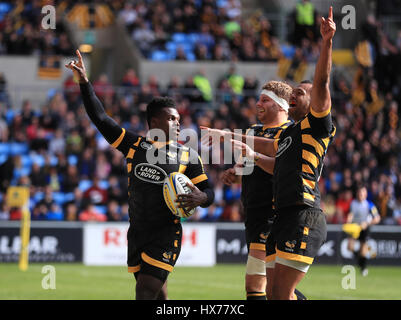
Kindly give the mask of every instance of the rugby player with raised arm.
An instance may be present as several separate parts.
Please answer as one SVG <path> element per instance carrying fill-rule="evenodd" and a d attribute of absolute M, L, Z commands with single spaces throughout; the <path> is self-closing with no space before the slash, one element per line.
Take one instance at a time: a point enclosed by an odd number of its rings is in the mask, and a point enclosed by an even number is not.
<path fill-rule="evenodd" d="M 240 149 L 247 158 L 254 158 L 257 165 L 273 175 L 274 202 L 276 210 L 276 217 L 266 244 L 267 252 L 266 262 L 269 269 L 267 283 L 271 288 L 273 299 L 295 299 L 294 292 L 296 286 L 304 277 L 323 243 L 326 239 L 327 233 L 325 216 L 320 207 L 320 194 L 318 183 L 323 167 L 323 162 L 328 146 L 332 141 L 336 131 L 332 122 L 331 111 L 331 99 L 329 87 L 332 62 L 332 40 L 336 30 L 336 26 L 333 20 L 333 11 L 331 6 L 327 19 L 322 17 L 320 30 L 322 39 L 320 54 L 316 67 L 313 83 L 305 81 L 295 88 L 290 102 L 289 115 L 295 122 L 282 132 L 279 139 L 270 139 L 254 138 L 254 150 L 244 143 L 244 137 L 232 135 L 235 148 Z M 210 135 L 228 135 L 213 129 L 207 129 Z M 258 152 L 265 155 L 259 157 Z"/>
<path fill-rule="evenodd" d="M 165 203 L 162 190 L 164 178 L 173 172 L 182 172 L 191 179 L 193 185 L 189 185 L 193 193 L 179 196 L 179 206 L 188 210 L 198 206 L 207 207 L 214 201 L 214 192 L 210 185 L 202 163 L 196 151 L 179 144 L 177 140 L 180 129 L 180 117 L 173 99 L 166 97 L 154 97 L 147 107 L 147 122 L 151 133 L 144 137 L 132 133 L 121 127 L 110 117 L 106 113 L 87 77 L 81 54 L 77 49 L 78 60 L 71 62 L 65 66 L 72 70 L 79 81 L 83 101 L 87 114 L 99 131 L 112 146 L 122 152 L 126 159 L 128 178 L 129 219 L 129 229 L 127 234 L 128 246 L 128 272 L 132 272 L 136 279 L 136 300 L 167 299 L 167 291 L 166 284 L 168 275 L 172 271 L 180 253 L 182 234 L 182 228 L 180 219 L 173 215 Z"/>

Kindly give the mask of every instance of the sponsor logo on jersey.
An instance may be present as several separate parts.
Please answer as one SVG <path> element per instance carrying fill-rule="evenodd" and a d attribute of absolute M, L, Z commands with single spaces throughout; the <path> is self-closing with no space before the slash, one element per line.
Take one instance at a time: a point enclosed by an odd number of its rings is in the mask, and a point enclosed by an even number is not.
<path fill-rule="evenodd" d="M 284 248 L 288 251 L 293 251 L 294 246 L 295 248 L 296 240 L 291 240 L 293 241 L 286 241 L 285 244 L 287 248 Z"/>
<path fill-rule="evenodd" d="M 170 250 L 169 252 L 165 252 L 162 254 L 163 258 L 162 258 L 165 262 L 169 262 L 172 256 L 172 252 Z"/>
<path fill-rule="evenodd" d="M 292 137 L 290 136 L 288 137 L 287 137 L 280 142 L 278 148 L 276 155 L 276 157 L 282 156 L 281 155 L 284 151 L 288 149 L 292 142 Z"/>
<path fill-rule="evenodd" d="M 261 242 L 265 243 L 268 237 L 269 233 L 267 232 L 264 232 L 260 233 L 259 237 Z"/>
<path fill-rule="evenodd" d="M 143 181 L 158 184 L 163 184 L 164 179 L 167 177 L 167 173 L 164 170 L 157 166 L 152 164 L 146 163 L 140 163 L 135 166 L 135 168 L 134 173 L 137 178 Z"/>

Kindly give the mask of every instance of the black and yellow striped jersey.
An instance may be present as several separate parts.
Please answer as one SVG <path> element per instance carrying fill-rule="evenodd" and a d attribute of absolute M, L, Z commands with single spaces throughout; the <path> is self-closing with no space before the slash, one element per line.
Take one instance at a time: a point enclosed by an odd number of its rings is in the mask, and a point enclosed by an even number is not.
<path fill-rule="evenodd" d="M 241 199 L 245 210 L 249 212 L 249 209 L 262 208 L 268 210 L 272 209 L 273 187 L 272 175 L 266 172 L 252 162 L 248 165 L 254 166 L 251 174 L 242 176 L 242 182 Z M 277 127 L 269 127 L 258 124 L 252 126 L 247 130 L 246 134 L 249 135 L 274 139 L 278 139 L 283 131 L 285 129 L 291 124 L 291 120 L 286 122 Z"/>
<path fill-rule="evenodd" d="M 179 172 L 183 173 L 190 178 L 193 183 L 198 186 L 208 180 L 200 157 L 196 151 L 173 141 L 161 143 L 153 141 L 141 136 L 138 136 L 123 129 L 121 135 L 112 145 L 123 153 L 126 159 L 128 178 L 129 214 L 131 223 L 138 225 L 143 225 L 156 226 L 168 223 L 173 223 L 177 219 L 168 208 L 164 200 L 162 190 L 164 178 L 173 172 Z"/>
<path fill-rule="evenodd" d="M 291 124 L 287 129 L 283 131 L 279 139 L 275 141 L 276 155 L 273 184 L 274 188 L 274 203 L 276 209 L 294 205 L 305 205 L 318 208 L 320 207 L 320 194 L 318 183 L 322 170 L 324 157 L 328 147 L 334 137 L 336 129 L 332 122 L 330 108 L 326 111 L 321 113 L 317 113 L 312 110 L 304 119 L 296 123 Z"/>
<path fill-rule="evenodd" d="M 177 218 L 170 211 L 165 203 L 162 190 L 164 177 L 173 172 L 181 172 L 188 176 L 198 189 L 207 195 L 207 200 L 202 206 L 208 207 L 214 200 L 214 192 L 210 185 L 201 160 L 197 152 L 176 142 L 164 143 L 151 141 L 126 130 L 118 125 L 112 118 L 107 115 L 100 101 L 97 97 L 90 83 L 79 83 L 86 112 L 91 120 L 109 144 L 123 153 L 126 159 L 129 186 L 128 190 L 130 223 L 140 227 L 145 226 L 153 227 L 158 226 L 164 226 L 169 223 L 177 223 Z"/>

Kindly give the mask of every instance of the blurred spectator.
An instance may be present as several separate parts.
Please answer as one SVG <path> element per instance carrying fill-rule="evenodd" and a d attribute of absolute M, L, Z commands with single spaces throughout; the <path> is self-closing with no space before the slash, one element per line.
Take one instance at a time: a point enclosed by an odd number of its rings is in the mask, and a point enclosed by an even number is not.
<path fill-rule="evenodd" d="M 62 212 L 61 208 L 57 205 L 53 198 L 53 192 L 50 186 L 46 186 L 45 188 L 44 195 L 43 199 L 38 202 L 35 206 L 32 212 L 32 220 L 46 220 L 53 219 L 49 216 L 56 214 L 60 214 Z"/>
<path fill-rule="evenodd" d="M 5 202 L 6 201 L 1 201 L 0 204 L 0 221 L 3 220 L 8 220 L 10 219 L 10 215 L 9 211 L 10 211 Z"/>
<path fill-rule="evenodd" d="M 110 201 L 115 201 L 119 203 L 123 203 L 127 198 L 127 194 L 126 193 L 122 188 L 119 183 L 117 176 L 111 175 L 108 180 L 107 199 Z"/>
<path fill-rule="evenodd" d="M 93 82 L 93 88 L 98 98 L 103 102 L 108 101 L 113 97 L 114 93 L 114 91 L 112 85 L 109 80 L 106 74 L 101 74 L 97 80 Z"/>
<path fill-rule="evenodd" d="M 217 222 L 223 212 L 223 210 L 221 207 L 217 206 L 214 204 L 213 204 L 207 208 L 200 208 L 199 211 L 200 218 L 199 220 L 203 222 Z"/>
<path fill-rule="evenodd" d="M 59 154 L 64 153 L 66 148 L 66 144 L 63 132 L 61 129 L 57 129 L 55 132 L 54 136 L 49 142 L 48 147 L 48 151 L 52 154 Z"/>
<path fill-rule="evenodd" d="M 108 202 L 107 207 L 107 221 L 122 221 L 122 217 L 119 206 L 117 201 L 113 200 L 112 200 Z"/>
<path fill-rule="evenodd" d="M 73 192 L 75 189 L 79 184 L 81 180 L 78 170 L 76 165 L 71 164 L 67 164 L 66 170 L 62 184 L 62 188 L 64 192 Z"/>
<path fill-rule="evenodd" d="M 205 74 L 205 72 L 202 68 L 193 78 L 193 83 L 196 88 L 202 93 L 202 97 L 204 102 L 211 102 L 212 100 L 212 89 L 210 83 Z"/>
<path fill-rule="evenodd" d="M 78 209 L 76 205 L 74 203 L 70 202 L 66 204 L 65 209 L 65 220 L 68 221 L 78 221 Z"/>
<path fill-rule="evenodd" d="M 85 207 L 84 206 L 84 210 L 79 213 L 79 221 L 95 221 L 102 222 L 107 221 L 107 216 L 104 214 L 100 213 L 92 203 L 87 203 Z"/>
<path fill-rule="evenodd" d="M 93 179 L 93 183 L 91 187 L 89 187 L 85 192 L 84 191 L 83 198 L 96 205 L 106 205 L 108 198 L 108 194 L 106 189 L 102 188 L 99 184 L 100 182 L 99 178 L 95 176 Z"/>
<path fill-rule="evenodd" d="M 154 43 L 156 39 L 154 31 L 150 29 L 142 19 L 138 19 L 137 26 L 133 32 L 132 37 L 133 39 L 137 44 L 142 54 L 147 58 L 149 57 L 151 52 L 152 46 Z"/>
<path fill-rule="evenodd" d="M 140 82 L 139 78 L 138 78 L 135 70 L 131 68 L 129 68 L 123 77 L 121 85 L 125 87 L 139 88 L 140 84 Z"/>
<path fill-rule="evenodd" d="M 291 16 L 290 21 L 294 21 L 294 29 L 291 42 L 298 46 L 300 46 L 304 38 L 314 41 L 314 37 L 316 18 L 316 12 L 314 4 L 309 0 L 299 0 L 296 6 L 294 11 Z"/>
<path fill-rule="evenodd" d="M 32 185 L 36 190 L 37 191 L 41 191 L 41 188 L 45 187 L 47 180 L 46 174 L 43 167 L 40 166 L 39 163 L 35 162 L 32 165 L 32 169 L 30 174 L 29 177 L 31 181 Z"/>

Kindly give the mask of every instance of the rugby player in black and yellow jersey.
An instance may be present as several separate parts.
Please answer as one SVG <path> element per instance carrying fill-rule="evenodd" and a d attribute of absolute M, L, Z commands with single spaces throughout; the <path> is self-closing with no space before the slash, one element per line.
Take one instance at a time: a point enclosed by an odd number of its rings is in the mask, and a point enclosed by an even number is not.
<path fill-rule="evenodd" d="M 253 163 L 248 161 L 244 163 L 246 167 L 254 166 L 249 174 L 240 175 L 242 165 L 238 165 L 225 171 L 222 178 L 225 184 L 230 185 L 241 181 L 241 200 L 243 205 L 245 216 L 245 232 L 248 251 L 248 258 L 245 277 L 245 287 L 247 295 L 247 300 L 266 300 L 266 269 L 265 265 L 266 251 L 266 242 L 274 218 L 273 205 L 273 186 L 272 175 L 264 171 Z M 262 92 L 256 105 L 256 114 L 260 124 L 252 125 L 245 134 L 260 137 L 275 139 L 279 138 L 282 131 L 292 122 L 288 120 L 288 103 L 286 108 L 280 105 L 270 98 L 265 92 L 270 91 L 288 102 L 292 93 L 292 87 L 284 82 L 278 81 L 269 81 L 263 85 Z"/>
<path fill-rule="evenodd" d="M 72 70 L 79 80 L 81 92 L 85 108 L 91 120 L 109 143 L 123 153 L 126 158 L 128 177 L 128 188 L 130 224 L 127 236 L 128 242 L 128 271 L 134 273 L 136 280 L 136 299 L 167 299 L 166 281 L 178 258 L 181 248 L 182 228 L 179 218 L 173 215 L 165 203 L 162 190 L 164 177 L 173 172 L 181 172 L 188 176 L 194 184 L 190 186 L 192 192 L 188 195 L 180 195 L 178 200 L 179 206 L 188 210 L 200 206 L 206 207 L 213 203 L 214 193 L 209 184 L 208 179 L 199 156 L 194 150 L 181 145 L 177 141 L 180 124 L 180 117 L 176 109 L 174 100 L 166 97 L 154 97 L 147 107 L 147 119 L 150 131 L 155 138 L 144 137 L 136 135 L 122 128 L 111 118 L 107 115 L 101 103 L 96 96 L 91 85 L 88 80 L 81 55 L 77 49 L 78 61 L 72 61 L 66 67 Z"/>
<path fill-rule="evenodd" d="M 255 144 L 255 150 L 269 156 L 275 157 L 269 166 L 265 166 L 265 170 L 274 174 L 274 200 L 277 215 L 267 242 L 268 251 L 275 247 L 275 251 L 267 252 L 266 263 L 274 266 L 272 299 L 294 299 L 293 293 L 296 286 L 303 278 L 325 240 L 327 233 L 325 216 L 320 207 L 320 194 L 318 183 L 323 167 L 323 162 L 327 149 L 335 134 L 335 127 L 332 122 L 331 111 L 331 99 L 329 87 L 332 58 L 332 39 L 336 30 L 336 26 L 333 20 L 333 12 L 330 6 L 328 18 L 322 18 L 320 31 L 323 38 L 320 55 L 316 67 L 313 83 L 306 81 L 302 83 L 294 89 L 290 104 L 289 115 L 295 122 L 284 131 L 278 140 L 265 140 Z M 250 157 L 254 156 L 254 151 L 242 143 L 240 147 Z"/>
<path fill-rule="evenodd" d="M 322 18 L 320 30 L 322 37 L 321 51 L 316 67 L 313 83 L 304 82 L 294 88 L 289 115 L 295 122 L 282 132 L 278 140 L 255 137 L 253 141 L 254 150 L 244 143 L 244 137 L 239 138 L 232 134 L 234 147 L 241 150 L 246 157 L 255 159 L 257 165 L 273 175 L 274 202 L 276 211 L 276 216 L 266 244 L 267 250 L 273 250 L 267 253 L 266 264 L 274 271 L 267 274 L 267 284 L 272 286 L 272 299 L 294 299 L 294 289 L 303 278 L 325 240 L 327 233 L 325 216 L 320 207 L 320 194 L 318 183 L 323 166 L 323 162 L 327 149 L 335 134 L 335 128 L 332 122 L 331 111 L 331 99 L 329 87 L 332 58 L 332 40 L 336 30 L 336 26 L 333 20 L 333 12 L 330 6 L 328 18 Z M 224 137 L 227 133 L 205 128 L 209 131 L 208 135 L 217 135 Z"/>

